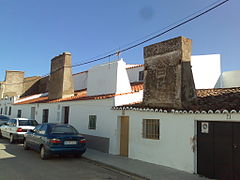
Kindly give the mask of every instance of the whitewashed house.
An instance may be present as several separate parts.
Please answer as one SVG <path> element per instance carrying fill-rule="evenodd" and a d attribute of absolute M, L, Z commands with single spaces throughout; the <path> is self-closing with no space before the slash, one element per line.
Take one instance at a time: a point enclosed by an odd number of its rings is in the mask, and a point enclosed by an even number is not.
<path fill-rule="evenodd" d="M 240 142 L 234 142 L 236 138 L 234 134 L 237 128 L 233 122 L 240 122 L 240 88 L 235 88 L 213 89 L 219 81 L 221 75 L 220 60 L 220 55 L 211 55 L 191 56 L 191 40 L 180 37 L 146 47 L 144 51 L 145 61 L 144 65 L 128 65 L 121 59 L 113 62 L 95 66 L 86 71 L 71 75 L 71 54 L 65 53 L 54 58 L 51 63 L 51 74 L 49 78 L 38 81 L 30 87 L 37 89 L 37 93 L 15 99 L 7 97 L 11 89 L 6 90 L 6 83 L 2 82 L 1 87 L 5 87 L 5 91 L 1 90 L 3 98 L 0 102 L 1 113 L 14 117 L 24 117 L 36 119 L 40 122 L 67 123 L 74 125 L 88 140 L 88 147 L 104 152 L 116 155 L 121 155 L 194 173 L 198 173 L 213 178 L 229 176 L 237 176 L 233 169 L 237 166 L 232 162 L 231 171 L 225 172 L 218 164 L 230 165 L 228 161 L 237 155 L 233 153 L 228 153 L 232 158 L 225 158 L 225 154 L 215 150 L 228 147 L 227 152 L 234 151 L 234 147 L 240 147 Z M 225 143 L 214 143 L 227 136 L 217 131 L 225 131 L 230 132 Z M 219 156 L 224 156 L 223 163 L 215 160 Z M 40 85 L 48 87 L 42 89 Z M 28 90 L 23 93 L 33 92 Z M 232 143 L 231 147 L 226 146 Z"/>

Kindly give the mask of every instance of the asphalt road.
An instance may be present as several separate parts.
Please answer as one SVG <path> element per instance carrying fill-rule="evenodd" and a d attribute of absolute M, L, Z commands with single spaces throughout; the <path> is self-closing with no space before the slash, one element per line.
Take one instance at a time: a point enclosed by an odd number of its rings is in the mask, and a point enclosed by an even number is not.
<path fill-rule="evenodd" d="M 94 164 L 94 163 L 88 160 L 83 158 L 65 157 L 54 157 L 48 160 L 41 160 L 39 153 L 29 150 L 27 151 L 23 149 L 22 144 L 9 144 L 9 140 L 0 138 L 0 180 L 107 180 L 131 180 L 135 178 L 126 174 L 106 168 L 103 166 Z"/>

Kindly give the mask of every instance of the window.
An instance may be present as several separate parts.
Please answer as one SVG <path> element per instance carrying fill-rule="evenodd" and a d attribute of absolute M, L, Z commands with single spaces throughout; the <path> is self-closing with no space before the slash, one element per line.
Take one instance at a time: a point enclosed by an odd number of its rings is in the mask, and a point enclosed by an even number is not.
<path fill-rule="evenodd" d="M 47 123 L 48 122 L 48 118 L 49 110 L 47 109 L 43 109 L 42 123 Z"/>
<path fill-rule="evenodd" d="M 42 126 L 43 125 L 38 125 L 38 127 L 37 125 L 33 131 L 36 133 L 39 133 L 40 129 Z"/>
<path fill-rule="evenodd" d="M 11 107 L 10 105 L 8 114 L 10 117 L 11 113 Z"/>
<path fill-rule="evenodd" d="M 6 105 L 5 109 L 5 113 L 3 114 L 7 115 L 7 113 L 8 107 Z"/>
<path fill-rule="evenodd" d="M 159 119 L 143 119 L 143 138 L 149 139 L 153 139 L 158 140 L 160 137 L 160 124 Z"/>
<path fill-rule="evenodd" d="M 56 134 L 78 134 L 78 131 L 74 128 L 71 126 L 67 126 L 57 125 L 53 127 L 51 133 Z"/>
<path fill-rule="evenodd" d="M 21 118 L 21 115 L 22 111 L 20 110 L 18 110 L 17 115 L 18 118 Z"/>
<path fill-rule="evenodd" d="M 31 119 L 35 119 L 35 114 L 36 108 L 35 107 L 31 107 L 31 115 L 30 113 Z"/>
<path fill-rule="evenodd" d="M 35 120 L 19 120 L 19 126 L 37 126 L 38 124 L 39 123 Z"/>
<path fill-rule="evenodd" d="M 3 108 L 1 108 L 1 113 L 0 114 L 2 114 L 3 110 Z"/>
<path fill-rule="evenodd" d="M 95 115 L 89 115 L 89 122 L 88 129 L 94 129 L 95 131 L 96 127 L 96 124 L 97 116 Z"/>
<path fill-rule="evenodd" d="M 10 126 L 16 126 L 17 121 L 15 120 L 17 119 L 13 119 L 9 120 L 7 124 Z"/>
<path fill-rule="evenodd" d="M 41 134 L 45 134 L 47 129 L 47 125 L 45 124 L 41 126 L 39 133 Z"/>
<path fill-rule="evenodd" d="M 144 71 L 139 71 L 139 81 L 143 81 L 144 79 Z"/>

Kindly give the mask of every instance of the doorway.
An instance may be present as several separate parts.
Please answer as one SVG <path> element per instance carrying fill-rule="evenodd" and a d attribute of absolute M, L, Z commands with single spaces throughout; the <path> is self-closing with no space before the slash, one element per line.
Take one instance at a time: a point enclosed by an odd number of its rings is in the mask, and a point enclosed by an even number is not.
<path fill-rule="evenodd" d="M 120 119 L 120 155 L 122 156 L 126 156 L 126 157 L 128 156 L 129 140 L 129 116 L 121 116 Z"/>
<path fill-rule="evenodd" d="M 63 113 L 62 111 L 63 117 L 62 115 L 63 120 L 61 121 L 65 124 L 68 124 L 69 122 L 69 106 L 64 106 L 63 109 Z"/>
<path fill-rule="evenodd" d="M 239 162 L 240 156 L 240 122 L 224 122 L 198 121 L 197 124 L 197 170 L 198 174 L 200 174 L 210 178 L 225 180 L 240 180 L 240 160 Z"/>

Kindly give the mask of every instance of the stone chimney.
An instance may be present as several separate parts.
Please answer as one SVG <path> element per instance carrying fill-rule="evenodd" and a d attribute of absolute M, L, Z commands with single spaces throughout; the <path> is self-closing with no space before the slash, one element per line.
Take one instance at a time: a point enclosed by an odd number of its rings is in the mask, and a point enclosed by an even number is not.
<path fill-rule="evenodd" d="M 179 37 L 172 39 L 148 46 L 144 48 L 144 92 L 143 103 L 145 106 L 156 107 L 174 108 L 178 109 L 185 108 L 189 107 L 194 101 L 196 96 L 195 91 L 195 87 L 190 64 L 191 58 L 191 40 L 184 37 Z"/>
<path fill-rule="evenodd" d="M 67 52 L 64 52 L 64 53 L 56 57 L 51 60 L 51 68 L 49 84 L 49 94 L 48 96 L 50 100 L 68 97 L 74 95 L 73 83 L 72 74 L 72 64 L 71 53 Z"/>
<path fill-rule="evenodd" d="M 9 70 L 5 72 L 7 73 L 6 74 L 5 81 L 3 84 L 4 87 L 3 92 L 3 97 L 20 96 L 22 94 L 23 90 L 24 73 L 23 71 L 15 71 Z"/>

